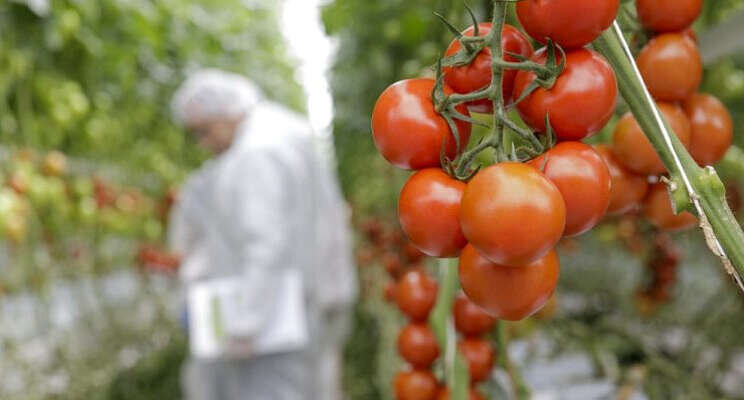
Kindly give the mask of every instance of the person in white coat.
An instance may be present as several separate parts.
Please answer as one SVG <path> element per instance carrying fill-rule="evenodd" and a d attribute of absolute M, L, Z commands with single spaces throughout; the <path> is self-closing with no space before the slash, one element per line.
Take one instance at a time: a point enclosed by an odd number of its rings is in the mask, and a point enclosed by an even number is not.
<path fill-rule="evenodd" d="M 217 155 L 190 177 L 183 187 L 171 216 L 169 237 L 170 245 L 182 258 L 180 276 L 184 284 L 188 315 L 191 356 L 184 370 L 182 383 L 188 400 L 253 399 L 257 400 L 340 399 L 341 351 L 357 286 L 352 258 L 348 208 L 341 195 L 330 157 L 304 118 L 282 106 L 264 99 L 255 85 L 242 76 L 215 70 L 205 70 L 191 75 L 176 93 L 172 104 L 175 118 L 194 134 L 201 145 Z"/>

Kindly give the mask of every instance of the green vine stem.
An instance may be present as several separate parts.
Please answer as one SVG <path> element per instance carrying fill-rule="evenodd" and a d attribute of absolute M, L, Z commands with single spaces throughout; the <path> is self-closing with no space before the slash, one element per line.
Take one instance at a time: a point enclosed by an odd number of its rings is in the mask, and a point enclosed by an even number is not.
<path fill-rule="evenodd" d="M 496 334 L 498 357 L 499 363 L 506 372 L 510 380 L 512 391 L 516 400 L 525 400 L 530 399 L 531 396 L 530 391 L 523 378 L 518 368 L 514 365 L 508 352 L 509 338 L 507 330 L 507 322 L 500 320 L 497 323 Z"/>
<path fill-rule="evenodd" d="M 466 362 L 457 350 L 456 334 L 452 317 L 452 311 L 455 298 L 458 288 L 458 280 L 457 259 L 439 259 L 440 285 L 436 304 L 429 318 L 429 324 L 437 340 L 440 349 L 443 349 L 443 356 L 446 384 L 450 388 L 452 400 L 466 400 L 468 395 L 469 374 Z"/>
<path fill-rule="evenodd" d="M 734 279 L 743 292 L 744 288 L 741 278 L 744 274 L 744 233 L 726 203 L 724 186 L 713 167 L 700 168 L 675 135 L 669 135 L 671 130 L 663 120 L 650 94 L 645 85 L 618 24 L 616 23 L 593 42 L 593 46 L 605 56 L 614 69 L 617 76 L 619 90 L 642 129 L 659 155 L 670 174 L 671 178 L 668 184 L 674 209 L 678 211 L 689 210 L 697 214 L 708 246 L 715 255 L 720 258 L 726 270 Z"/>

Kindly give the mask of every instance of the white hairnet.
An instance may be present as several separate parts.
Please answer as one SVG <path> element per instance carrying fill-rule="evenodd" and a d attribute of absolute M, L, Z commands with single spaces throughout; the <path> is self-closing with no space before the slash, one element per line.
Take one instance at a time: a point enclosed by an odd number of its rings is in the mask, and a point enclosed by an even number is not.
<path fill-rule="evenodd" d="M 225 119 L 236 119 L 242 117 L 256 105 L 261 98 L 260 89 L 248 79 L 240 75 L 215 69 L 204 69 L 191 74 L 176 92 L 171 103 L 173 118 L 179 123 L 187 125 L 193 122 L 211 121 Z"/>

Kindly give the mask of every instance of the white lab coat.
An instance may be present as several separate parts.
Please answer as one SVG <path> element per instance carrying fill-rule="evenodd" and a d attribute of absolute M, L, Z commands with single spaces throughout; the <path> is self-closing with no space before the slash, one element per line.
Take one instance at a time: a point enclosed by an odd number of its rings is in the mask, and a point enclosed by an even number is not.
<path fill-rule="evenodd" d="M 171 218 L 170 241 L 172 248 L 183 255 L 181 278 L 186 288 L 205 281 L 232 277 L 239 279 L 248 299 L 241 305 L 241 319 L 234 329 L 244 337 L 260 337 L 265 327 L 273 321 L 277 299 L 286 296 L 278 279 L 282 271 L 298 271 L 302 279 L 301 293 L 305 306 L 296 318 L 305 318 L 299 323 L 307 328 L 308 342 L 300 348 L 272 349 L 269 353 L 241 359 L 191 360 L 185 371 L 184 380 L 187 398 L 191 400 L 254 399 L 258 400 L 339 399 L 340 353 L 351 304 L 356 296 L 357 284 L 352 261 L 348 209 L 342 198 L 330 160 L 322 154 L 319 142 L 304 119 L 279 105 L 264 102 L 256 106 L 242 125 L 235 142 L 227 152 L 210 161 L 190 178 L 183 188 Z"/>

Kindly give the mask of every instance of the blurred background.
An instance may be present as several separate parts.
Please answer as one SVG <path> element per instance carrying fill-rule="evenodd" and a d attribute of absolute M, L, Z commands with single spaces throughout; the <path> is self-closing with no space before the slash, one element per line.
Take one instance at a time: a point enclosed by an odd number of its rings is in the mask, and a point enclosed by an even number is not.
<path fill-rule="evenodd" d="M 443 0 L 14 0 L 0 0 L 0 312 L 0 399 L 180 399 L 179 371 L 187 351 L 180 318 L 176 262 L 162 251 L 168 211 L 185 177 L 208 157 L 170 118 L 169 99 L 188 72 L 205 65 L 242 73 L 257 82 L 269 97 L 307 115 L 319 134 L 334 143 L 341 187 L 353 210 L 356 256 L 361 286 L 351 336 L 344 350 L 344 389 L 349 400 L 391 399 L 391 378 L 401 365 L 393 345 L 404 318 L 383 298 L 392 257 L 407 263 L 395 213 L 397 195 L 408 173 L 390 167 L 373 147 L 368 119 L 378 94 L 393 81 L 426 74 L 452 37 L 431 11 L 438 11 L 463 28 L 469 23 L 462 3 Z M 558 292 L 550 306 L 533 319 L 509 326 L 514 340 L 510 350 L 537 398 L 608 398 L 695 399 L 744 398 L 744 303 L 697 231 L 673 236 L 673 244 L 657 244 L 647 224 L 632 216 L 606 221 L 587 236 L 561 243 L 562 274 Z M 707 65 L 702 90 L 722 98 L 735 118 L 737 145 L 744 145 L 744 32 L 744 0 L 708 0 L 695 26 Z M 717 167 L 727 184 L 734 210 L 741 207 L 740 189 L 744 179 L 744 154 L 735 150 Z M 472 1 L 471 5 L 483 20 L 491 0 Z M 659 252 L 672 255 L 666 264 L 655 261 Z M 491 384 L 493 393 L 499 392 L 501 377 Z"/>

